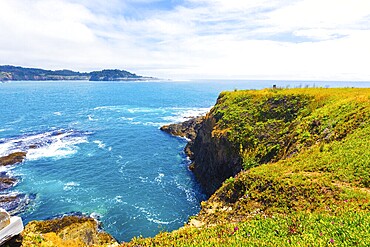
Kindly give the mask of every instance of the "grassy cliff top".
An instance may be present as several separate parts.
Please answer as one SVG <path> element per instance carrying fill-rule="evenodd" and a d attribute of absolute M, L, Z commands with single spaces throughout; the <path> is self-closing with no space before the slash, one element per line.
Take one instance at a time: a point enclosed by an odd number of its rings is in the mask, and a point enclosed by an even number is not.
<path fill-rule="evenodd" d="M 226 92 L 221 93 L 215 106 L 206 117 L 215 119 L 215 126 L 212 131 L 213 138 L 226 138 L 238 151 L 243 161 L 243 169 L 237 176 L 227 179 L 219 190 L 207 201 L 202 203 L 202 209 L 199 215 L 191 218 L 189 225 L 171 233 L 162 233 L 153 238 L 137 238 L 125 245 L 130 246 L 268 246 L 370 246 L 370 89 L 326 89 L 308 88 L 310 89 L 257 90 Z"/>

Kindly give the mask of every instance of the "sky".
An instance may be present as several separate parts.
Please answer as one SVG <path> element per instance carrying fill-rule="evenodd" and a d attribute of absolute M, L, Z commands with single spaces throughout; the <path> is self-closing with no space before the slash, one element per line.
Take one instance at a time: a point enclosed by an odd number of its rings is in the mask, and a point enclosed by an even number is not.
<path fill-rule="evenodd" d="M 6 64 L 47 69 L 70 69 L 78 71 L 89 71 L 109 68 L 114 69 L 123 69 L 141 75 L 173 79 L 219 79 L 334 80 L 356 80 L 370 81 L 370 0 L 166 0 L 0 0 L 0 65 Z"/>

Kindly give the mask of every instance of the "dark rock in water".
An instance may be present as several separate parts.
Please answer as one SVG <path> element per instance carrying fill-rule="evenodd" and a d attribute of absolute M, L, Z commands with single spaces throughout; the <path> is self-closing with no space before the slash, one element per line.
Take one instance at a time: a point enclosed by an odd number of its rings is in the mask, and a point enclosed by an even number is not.
<path fill-rule="evenodd" d="M 10 194 L 0 194 L 0 207 L 4 209 L 12 215 L 17 214 L 23 211 L 30 202 L 32 200 L 31 196 L 29 196 L 25 194 L 16 193 L 12 193 Z"/>
<path fill-rule="evenodd" d="M 97 245 L 97 246 L 117 243 L 115 239 L 109 234 L 104 232 L 99 228 L 99 224 L 95 219 L 84 216 L 63 216 L 65 217 L 42 221 L 33 221 L 27 224 L 22 234 L 23 242 L 23 246 L 61 246 L 59 245 L 68 246 L 90 246 Z M 37 241 L 39 242 L 32 242 Z"/>
<path fill-rule="evenodd" d="M 165 132 L 166 132 L 175 136 L 185 137 L 193 141 L 195 139 L 197 131 L 200 127 L 200 123 L 201 123 L 204 117 L 202 115 L 201 117 L 193 118 L 184 122 L 162 126 L 160 129 Z"/>
<path fill-rule="evenodd" d="M 30 149 L 37 149 L 38 147 L 38 145 L 34 144 L 32 144 L 27 147 Z"/>
<path fill-rule="evenodd" d="M 3 157 L 0 157 L 0 166 L 6 166 L 11 165 L 22 162 L 25 158 L 26 156 L 26 152 L 16 152 L 14 153 L 13 153 Z"/>
<path fill-rule="evenodd" d="M 59 219 L 69 216 L 73 216 L 81 218 L 88 217 L 87 215 L 81 212 L 72 211 L 72 212 L 65 213 L 61 214 L 53 215 L 55 216 L 48 217 L 44 220 L 48 221 L 51 220 Z"/>
<path fill-rule="evenodd" d="M 190 149 L 197 135 L 197 133 L 200 127 L 202 122 L 205 117 L 204 116 L 200 116 L 200 117 L 193 118 L 184 122 L 175 124 L 166 125 L 161 127 L 160 130 L 175 136 L 185 137 L 185 138 L 189 139 L 189 141 L 184 150 L 187 156 L 188 156 L 191 160 L 193 156 L 193 152 Z"/>
<path fill-rule="evenodd" d="M 15 178 L 10 177 L 6 176 L 1 176 L 0 174 L 0 191 L 8 189 L 8 188 L 12 187 L 17 183 L 17 179 Z"/>

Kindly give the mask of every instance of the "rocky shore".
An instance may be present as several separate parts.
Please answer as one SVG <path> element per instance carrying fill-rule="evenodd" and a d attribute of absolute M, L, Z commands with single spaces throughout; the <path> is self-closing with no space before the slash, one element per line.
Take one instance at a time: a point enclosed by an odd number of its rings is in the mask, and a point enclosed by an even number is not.
<path fill-rule="evenodd" d="M 8 191 L 18 183 L 18 179 L 9 175 L 7 172 L 0 172 L 0 207 L 8 211 L 9 213 L 14 214 L 19 212 L 23 210 L 29 201 L 29 196 L 24 194 L 11 192 Z M 6 166 L 7 167 L 17 165 L 23 162 L 26 156 L 26 152 L 15 152 L 0 158 L 0 167 Z"/>
<path fill-rule="evenodd" d="M 193 157 L 193 153 L 191 149 L 192 146 L 197 136 L 198 131 L 201 126 L 202 121 L 204 120 L 204 116 L 200 116 L 198 117 L 192 118 L 188 120 L 181 123 L 177 123 L 173 124 L 165 125 L 160 128 L 160 130 L 172 135 L 182 137 L 187 139 L 188 143 L 185 148 L 185 153 L 191 158 Z"/>
<path fill-rule="evenodd" d="M 65 216 L 43 221 L 33 221 L 27 224 L 24 231 L 18 236 L 12 239 L 4 245 L 13 246 L 57 246 L 61 247 L 86 246 L 118 246 L 117 241 L 110 235 L 102 230 L 98 221 L 90 217 L 81 215 L 72 215 L 68 216 Z"/>
<path fill-rule="evenodd" d="M 201 185 L 205 193 L 210 196 L 219 188 L 226 179 L 239 173 L 242 168 L 242 161 L 240 155 L 231 143 L 225 138 L 219 138 L 212 135 L 212 132 L 215 126 L 216 120 L 211 111 L 205 116 L 197 117 L 181 123 L 166 125 L 160 128 L 163 131 L 175 136 L 186 137 L 189 141 L 185 148 L 185 152 L 192 162 L 189 168 L 192 170 L 195 175 L 197 180 Z"/>
<path fill-rule="evenodd" d="M 49 220 L 41 221 L 33 221 L 27 224 L 24 231 L 19 235 L 8 241 L 4 246 L 94 246 L 112 246 L 117 245 L 117 241 L 110 235 L 102 230 L 99 222 L 91 217 L 80 214 L 74 214 L 54 218 Z M 12 177 L 6 168 L 0 175 L 0 207 L 4 209 L 12 215 L 15 215 L 25 210 L 27 206 L 36 196 L 32 194 L 24 194 L 10 191 L 18 182 L 18 178 Z M 17 165 L 21 165 L 26 158 L 27 153 L 29 149 L 33 149 L 43 145 L 36 140 L 31 143 L 24 143 L 20 145 L 22 151 L 14 151 L 7 154 L 0 158 L 0 167 L 10 168 Z M 53 135 L 58 135 L 63 134 L 58 132 Z"/>

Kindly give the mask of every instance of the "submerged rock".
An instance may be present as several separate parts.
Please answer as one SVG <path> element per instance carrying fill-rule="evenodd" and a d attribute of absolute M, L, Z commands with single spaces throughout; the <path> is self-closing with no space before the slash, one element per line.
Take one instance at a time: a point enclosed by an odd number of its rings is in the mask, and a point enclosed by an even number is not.
<path fill-rule="evenodd" d="M 8 189 L 12 187 L 17 183 L 17 179 L 15 178 L 10 177 L 6 176 L 1 176 L 0 174 L 0 191 Z"/>
<path fill-rule="evenodd" d="M 0 208 L 4 209 L 12 215 L 22 212 L 35 196 L 34 194 L 29 195 L 18 193 L 12 193 L 8 194 L 0 194 Z"/>
<path fill-rule="evenodd" d="M 82 216 L 66 216 L 64 217 L 42 221 L 33 221 L 27 224 L 23 233 L 22 234 L 21 238 L 16 241 L 21 242 L 21 246 L 92 246 L 96 245 L 112 246 L 117 245 L 116 240 L 110 235 L 99 228 L 99 223 L 93 218 Z"/>
<path fill-rule="evenodd" d="M 12 165 L 17 163 L 21 163 L 25 158 L 26 156 L 26 152 L 17 152 L 13 153 L 3 157 L 0 157 L 0 166 L 5 166 Z"/>

